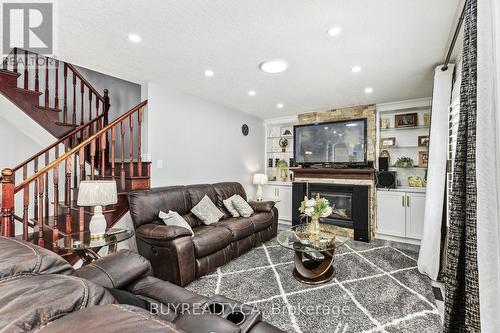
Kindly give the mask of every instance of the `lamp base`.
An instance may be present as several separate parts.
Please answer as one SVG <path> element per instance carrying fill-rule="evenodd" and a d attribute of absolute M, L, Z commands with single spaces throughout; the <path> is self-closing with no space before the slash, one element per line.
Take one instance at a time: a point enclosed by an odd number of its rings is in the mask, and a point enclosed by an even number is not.
<path fill-rule="evenodd" d="M 95 206 L 94 210 L 94 214 L 91 219 L 89 226 L 90 235 L 92 240 L 104 239 L 106 230 L 107 226 L 107 223 L 103 214 L 102 213 L 102 206 Z"/>
<path fill-rule="evenodd" d="M 256 196 L 256 201 L 263 201 L 263 190 L 261 185 L 258 185 Z"/>

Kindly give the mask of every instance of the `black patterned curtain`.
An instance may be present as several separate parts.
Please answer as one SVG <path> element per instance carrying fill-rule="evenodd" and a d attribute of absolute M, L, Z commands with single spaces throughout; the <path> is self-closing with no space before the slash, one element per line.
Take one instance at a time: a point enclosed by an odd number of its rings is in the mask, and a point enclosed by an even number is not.
<path fill-rule="evenodd" d="M 460 115 L 454 169 L 453 182 L 451 195 L 450 224 L 448 234 L 448 246 L 447 251 L 445 315 L 444 322 L 445 332 L 453 333 L 462 332 L 480 332 L 480 318 L 477 253 L 477 209 L 476 164 L 476 122 L 477 106 L 476 102 L 477 84 L 477 0 L 466 0 L 466 7 L 462 59 L 462 79 L 460 91 Z"/>

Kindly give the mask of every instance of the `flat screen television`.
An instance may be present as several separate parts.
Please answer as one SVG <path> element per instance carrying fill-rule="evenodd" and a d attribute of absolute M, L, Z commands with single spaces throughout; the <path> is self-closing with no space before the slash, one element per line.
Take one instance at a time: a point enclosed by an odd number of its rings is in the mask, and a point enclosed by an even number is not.
<path fill-rule="evenodd" d="M 367 123 L 366 119 L 361 119 L 342 121 L 337 121 L 294 126 L 294 159 L 295 163 L 307 167 L 315 164 L 330 165 L 347 165 L 358 166 L 367 165 L 367 155 L 366 151 L 367 139 Z"/>

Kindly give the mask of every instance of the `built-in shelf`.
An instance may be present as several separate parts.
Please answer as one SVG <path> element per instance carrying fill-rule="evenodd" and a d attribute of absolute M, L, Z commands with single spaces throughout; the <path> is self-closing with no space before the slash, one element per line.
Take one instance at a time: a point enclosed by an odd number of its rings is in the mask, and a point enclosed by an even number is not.
<path fill-rule="evenodd" d="M 428 149 L 428 146 L 382 146 L 381 149 L 390 149 L 407 148 L 415 148 L 424 149 Z"/>
<path fill-rule="evenodd" d="M 288 151 L 284 152 L 280 151 L 271 151 L 266 153 L 271 154 L 293 154 L 293 151 Z"/>
<path fill-rule="evenodd" d="M 391 166 L 388 168 L 395 169 L 427 169 L 427 167 L 418 166 L 406 167 L 401 167 Z"/>
<path fill-rule="evenodd" d="M 396 127 L 388 128 L 380 128 L 380 131 L 384 131 L 405 130 L 425 129 L 429 129 L 431 127 L 426 125 L 420 125 L 422 126 L 404 127 L 400 127 L 394 128 Z"/>
<path fill-rule="evenodd" d="M 267 139 L 279 139 L 283 138 L 289 140 L 293 140 L 293 135 L 285 135 L 281 136 L 268 136 Z"/>

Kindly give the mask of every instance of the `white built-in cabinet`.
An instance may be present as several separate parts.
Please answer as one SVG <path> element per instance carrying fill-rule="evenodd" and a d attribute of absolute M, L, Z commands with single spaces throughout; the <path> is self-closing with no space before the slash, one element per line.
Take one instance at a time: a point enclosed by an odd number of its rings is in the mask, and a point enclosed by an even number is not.
<path fill-rule="evenodd" d="M 425 201 L 425 192 L 414 192 L 387 190 L 377 190 L 377 222 L 376 233 L 380 236 L 390 236 L 418 240 L 422 239 L 424 221 Z"/>
<path fill-rule="evenodd" d="M 271 200 L 276 202 L 276 206 L 278 210 L 279 216 L 279 222 L 286 224 L 291 224 L 292 218 L 292 182 L 270 182 L 269 184 L 263 185 L 263 196 L 264 200 Z"/>

